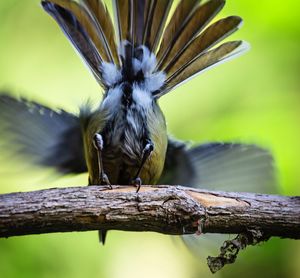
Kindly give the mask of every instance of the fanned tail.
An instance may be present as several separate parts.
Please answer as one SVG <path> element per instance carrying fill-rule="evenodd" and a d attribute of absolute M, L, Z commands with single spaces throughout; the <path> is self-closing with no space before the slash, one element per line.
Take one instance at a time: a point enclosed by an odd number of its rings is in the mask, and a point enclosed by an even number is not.
<path fill-rule="evenodd" d="M 144 38 L 144 42 L 145 46 L 147 46 L 151 52 L 156 53 L 165 25 L 169 12 L 173 2 L 173 0 L 152 0 L 150 5 L 151 9 L 148 14 L 146 25 L 147 28 L 145 29 Z M 139 0 L 136 1 L 140 2 Z"/>
<path fill-rule="evenodd" d="M 209 27 L 201 34 L 196 38 L 184 49 L 180 53 L 174 57 L 173 61 L 169 63 L 165 70 L 168 72 L 169 77 L 179 70 L 190 61 L 191 61 L 202 53 L 215 45 L 227 37 L 238 29 L 242 22 L 241 18 L 237 16 L 232 16 L 222 19 L 216 22 Z"/>
<path fill-rule="evenodd" d="M 164 33 L 160 49 L 157 56 L 158 62 L 158 70 L 163 70 L 167 76 L 164 87 L 158 92 L 153 93 L 158 98 L 185 82 L 208 69 L 240 54 L 248 48 L 247 44 L 241 41 L 235 41 L 224 43 L 216 48 L 210 49 L 237 30 L 242 25 L 242 18 L 235 16 L 231 16 L 220 20 L 207 27 L 213 18 L 218 14 L 225 4 L 225 0 L 211 0 L 201 5 L 198 1 L 188 1 L 182 0 L 178 5 Z"/>
<path fill-rule="evenodd" d="M 178 5 L 171 19 L 164 32 L 162 41 L 157 55 L 157 59 L 162 63 L 162 62 L 165 57 L 168 50 L 172 47 L 172 43 L 179 35 L 182 30 L 192 15 L 194 10 L 197 8 L 200 2 L 199 0 L 188 0 L 186 1 L 181 1 Z"/>
<path fill-rule="evenodd" d="M 238 29 L 243 21 L 239 16 L 231 16 L 220 20 L 208 26 L 209 24 L 224 6 L 226 0 L 209 0 L 203 3 L 198 0 L 181 0 L 175 8 L 173 15 L 168 17 L 174 0 L 113 0 L 113 5 L 115 24 L 115 29 L 105 4 L 100 0 L 43 0 L 42 4 L 45 10 L 54 18 L 90 68 L 99 83 L 108 88 L 122 82 L 139 83 L 152 93 L 154 97 L 158 98 L 195 76 L 210 68 L 238 55 L 247 49 L 246 44 L 241 41 L 235 41 L 218 44 Z M 165 28 L 168 19 L 170 20 Z"/>
<path fill-rule="evenodd" d="M 65 34 L 69 39 L 80 55 L 88 66 L 98 82 L 102 83 L 101 73 L 98 66 L 103 61 L 95 45 L 92 41 L 91 38 L 80 22 L 77 19 L 70 11 L 58 5 L 51 3 L 47 1 L 43 1 L 42 4 L 43 8 L 56 20 Z"/>
<path fill-rule="evenodd" d="M 202 5 L 199 4 L 200 2 L 194 4 L 194 1 L 190 1 L 193 5 L 189 5 L 190 11 L 188 14 L 185 10 L 186 7 L 185 0 L 182 0 L 179 4 L 164 34 L 160 49 L 157 56 L 159 69 L 164 69 L 175 57 L 177 55 L 183 51 L 195 36 L 197 36 L 200 32 L 215 16 L 223 7 L 226 2 L 223 0 L 213 0 L 209 1 Z M 181 14 L 186 14 L 185 18 L 180 17 Z M 176 25 L 176 31 L 172 26 Z"/>
<path fill-rule="evenodd" d="M 119 61 L 113 26 L 110 16 L 105 6 L 101 0 L 85 0 L 78 2 L 66 0 L 53 0 L 49 1 L 45 0 L 41 2 L 45 11 L 53 17 L 91 70 L 99 83 L 105 87 L 108 85 L 104 82 L 103 78 L 102 65 L 104 61 L 118 65 Z"/>
<path fill-rule="evenodd" d="M 173 0 L 113 0 L 113 5 L 116 30 L 120 47 L 120 54 L 126 71 L 131 70 L 127 67 L 132 64 L 132 59 L 136 58 L 140 59 L 140 47 L 146 46 L 150 52 L 155 53 L 160 41 L 164 28 Z"/>
<path fill-rule="evenodd" d="M 194 77 L 199 74 L 210 68 L 242 54 L 244 52 L 249 48 L 248 44 L 242 41 L 231 41 L 223 44 L 216 48 L 206 52 L 200 53 L 198 57 L 192 60 L 187 62 L 184 66 L 180 68 L 166 80 L 166 86 L 155 96 L 159 97 L 167 93 L 171 90 Z"/>
<path fill-rule="evenodd" d="M 102 41 L 106 48 L 111 61 L 115 64 L 119 65 L 119 60 L 116 41 L 115 36 L 114 27 L 109 13 L 107 8 L 101 0 L 83 0 L 83 4 L 93 20 L 94 23 L 99 31 L 101 37 L 101 41 Z"/>
<path fill-rule="evenodd" d="M 133 0 L 113 0 L 113 5 L 115 20 L 115 24 L 118 38 L 119 46 L 124 41 L 132 42 L 133 36 L 133 29 L 134 5 Z"/>

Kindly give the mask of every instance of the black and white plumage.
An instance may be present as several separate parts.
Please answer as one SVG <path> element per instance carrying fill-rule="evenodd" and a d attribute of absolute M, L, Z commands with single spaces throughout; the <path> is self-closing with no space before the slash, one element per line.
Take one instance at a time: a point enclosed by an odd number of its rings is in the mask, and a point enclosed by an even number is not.
<path fill-rule="evenodd" d="M 241 17 L 231 16 L 208 25 L 225 5 L 225 0 L 210 0 L 203 3 L 198 0 L 180 0 L 173 13 L 169 14 L 173 4 L 173 0 L 113 0 L 114 16 L 114 24 L 104 3 L 100 0 L 42 0 L 42 6 L 56 21 L 104 90 L 103 100 L 96 111 L 84 107 L 79 115 L 72 115 L 64 111 L 55 111 L 36 103 L 10 97 L 4 94 L 0 95 L 0 131 L 6 134 L 2 146 L 9 148 L 16 153 L 32 158 L 34 163 L 55 168 L 62 173 L 77 173 L 89 171 L 89 184 L 128 184 L 135 183 L 154 184 L 158 183 L 179 184 L 217 188 L 225 184 L 244 186 L 241 191 L 251 191 L 251 185 L 255 184 L 255 190 L 264 188 L 273 181 L 272 157 L 268 152 L 254 145 L 246 145 L 227 143 L 212 143 L 195 147 L 188 147 L 183 143 L 168 139 L 164 116 L 157 103 L 159 98 L 184 82 L 210 68 L 238 55 L 247 48 L 247 44 L 241 41 L 231 41 L 218 44 L 238 29 L 242 22 Z M 23 127 L 18 124 L 22 118 Z"/>

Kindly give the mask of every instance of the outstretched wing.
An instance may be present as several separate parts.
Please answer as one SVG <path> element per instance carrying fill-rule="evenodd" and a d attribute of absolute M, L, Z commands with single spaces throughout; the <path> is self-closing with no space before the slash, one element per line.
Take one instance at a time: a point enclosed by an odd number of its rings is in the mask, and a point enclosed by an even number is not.
<path fill-rule="evenodd" d="M 209 143 L 190 148 L 181 142 L 169 140 L 164 170 L 161 178 L 159 184 L 183 185 L 203 188 L 207 189 L 240 191 L 265 193 L 274 191 L 276 182 L 273 159 L 270 153 L 266 150 L 255 145 L 251 145 L 230 143 Z"/>
<path fill-rule="evenodd" d="M 37 103 L 23 99 L 17 99 L 3 93 L 0 97 L 0 147 L 1 153 L 4 151 L 14 158 L 19 156 L 37 165 L 53 167 L 61 173 L 79 173 L 86 172 L 87 168 L 85 163 L 81 130 L 80 119 L 76 116 L 61 110 L 54 111 L 47 107 Z"/>

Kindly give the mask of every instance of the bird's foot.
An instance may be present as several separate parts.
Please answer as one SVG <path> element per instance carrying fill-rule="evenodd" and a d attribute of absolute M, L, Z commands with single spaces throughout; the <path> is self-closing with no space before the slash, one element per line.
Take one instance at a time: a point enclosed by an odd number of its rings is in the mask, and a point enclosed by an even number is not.
<path fill-rule="evenodd" d="M 142 183 L 142 181 L 140 177 L 138 177 L 133 180 L 132 181 L 132 185 L 134 185 L 137 189 L 136 188 L 136 193 L 138 193 L 141 187 Z"/>
<path fill-rule="evenodd" d="M 102 172 L 100 175 L 100 179 L 101 185 L 106 185 L 110 188 L 108 189 L 113 189 L 113 187 L 110 182 L 108 176 L 104 173 Z"/>

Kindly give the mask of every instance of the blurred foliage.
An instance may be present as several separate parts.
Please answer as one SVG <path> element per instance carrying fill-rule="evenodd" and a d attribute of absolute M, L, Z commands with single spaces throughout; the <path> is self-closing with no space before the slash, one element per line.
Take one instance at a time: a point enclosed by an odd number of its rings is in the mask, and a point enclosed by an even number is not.
<path fill-rule="evenodd" d="M 299 49 L 300 45 L 300 2 L 296 0 L 278 1 L 241 1 L 227 0 L 227 4 L 221 15 L 238 14 L 244 18 L 245 26 L 232 37 L 244 39 L 251 43 L 252 50 L 237 60 L 218 67 L 187 83 L 161 99 L 161 105 L 166 115 L 170 132 L 178 138 L 197 142 L 235 140 L 260 144 L 272 150 L 277 163 L 280 186 L 279 191 L 283 194 L 296 195 L 300 193 L 300 176 L 298 168 L 300 153 L 299 105 L 300 97 L 299 69 L 300 59 Z M 107 246 L 99 246 L 95 232 L 88 232 L 20 237 L 0 240 L 0 276 L 5 277 L 132 277 L 211 277 L 204 260 L 195 259 L 181 244 L 174 245 L 170 237 L 149 233 L 133 233 L 109 232 Z M 64 108 L 74 112 L 80 103 L 88 98 L 98 101 L 101 95 L 100 89 L 51 18 L 42 11 L 37 0 L 1 0 L 0 8 L 0 88 L 47 104 Z M 251 247 L 244 251 L 234 265 L 228 266 L 213 277 L 300 277 L 300 247 L 299 242 L 287 240 L 273 239 L 258 247 Z M 8 180 L 0 177 L 0 192 L 23 191 L 54 186 L 86 184 L 86 175 L 49 180 L 50 173 L 37 174 L 35 169 L 22 176 L 16 174 L 14 166 L 8 164 L 0 167 L 13 176 Z M 40 187 L 34 185 L 42 180 Z"/>

